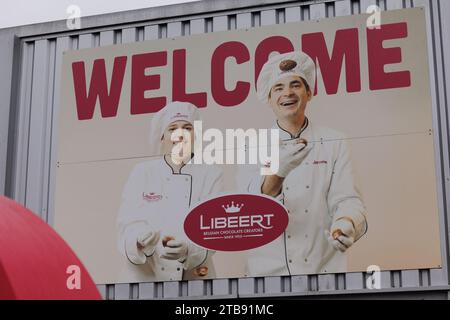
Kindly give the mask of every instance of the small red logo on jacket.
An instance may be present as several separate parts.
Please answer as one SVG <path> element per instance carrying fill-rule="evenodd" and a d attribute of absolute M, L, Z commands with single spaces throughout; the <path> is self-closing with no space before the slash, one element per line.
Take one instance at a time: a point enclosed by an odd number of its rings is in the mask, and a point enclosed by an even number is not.
<path fill-rule="evenodd" d="M 153 192 L 149 192 L 151 193 L 143 193 L 143 199 L 150 202 L 158 201 L 162 199 L 162 195 L 156 194 Z"/>
<path fill-rule="evenodd" d="M 325 160 L 316 160 L 312 163 L 315 164 L 327 164 L 327 161 Z"/>

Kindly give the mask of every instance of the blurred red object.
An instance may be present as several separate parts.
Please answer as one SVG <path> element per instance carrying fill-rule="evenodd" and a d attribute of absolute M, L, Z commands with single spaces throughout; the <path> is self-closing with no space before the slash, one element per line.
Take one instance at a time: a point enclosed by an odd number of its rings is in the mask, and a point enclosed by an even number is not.
<path fill-rule="evenodd" d="M 94 282 L 81 262 L 67 244 L 51 227 L 32 212 L 16 202 L 0 195 L 0 299 L 7 299 L 70 300 L 76 299 L 87 300 L 99 300 L 101 297 Z"/>

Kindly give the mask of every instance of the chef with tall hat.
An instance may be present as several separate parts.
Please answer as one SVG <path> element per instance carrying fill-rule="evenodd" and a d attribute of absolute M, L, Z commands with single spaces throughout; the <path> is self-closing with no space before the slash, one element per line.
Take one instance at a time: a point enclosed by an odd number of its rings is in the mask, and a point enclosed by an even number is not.
<path fill-rule="evenodd" d="M 316 71 L 314 61 L 303 52 L 295 51 L 282 54 L 275 54 L 264 64 L 257 81 L 257 94 L 260 101 L 271 108 L 276 118 L 274 128 L 279 129 L 280 138 L 278 170 L 271 170 L 271 165 L 267 164 L 265 175 L 256 174 L 243 185 L 246 192 L 267 194 L 283 202 L 289 213 L 289 224 L 284 233 L 274 241 L 264 246 L 248 251 L 247 258 L 247 275 L 253 276 L 329 273 L 347 272 L 347 258 L 345 252 L 367 232 L 367 224 L 364 205 L 355 183 L 348 143 L 344 135 L 338 131 L 316 125 L 305 114 L 307 106 L 312 101 L 315 85 Z"/>
<path fill-rule="evenodd" d="M 193 205 L 222 192 L 222 172 L 217 167 L 192 164 L 190 161 L 193 155 L 194 135 L 194 121 L 200 120 L 197 107 L 187 102 L 171 102 L 153 117 L 151 128 L 152 145 L 159 144 L 161 155 L 136 165 L 132 171 L 123 190 L 122 200 L 117 221 L 118 231 L 118 249 L 127 260 L 129 267 L 137 276 L 136 281 L 169 281 L 214 278 L 215 272 L 211 257 L 213 252 L 196 246 L 185 235 L 183 226 L 186 215 Z"/>

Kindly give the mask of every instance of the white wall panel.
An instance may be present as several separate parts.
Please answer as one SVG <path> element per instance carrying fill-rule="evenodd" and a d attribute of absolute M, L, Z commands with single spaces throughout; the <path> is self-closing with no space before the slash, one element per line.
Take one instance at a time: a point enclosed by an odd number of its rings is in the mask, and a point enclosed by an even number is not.
<path fill-rule="evenodd" d="M 347 16 L 352 14 L 352 1 L 350 0 L 342 0 L 344 1 L 339 1 L 335 2 L 335 15 L 338 16 Z"/>
<path fill-rule="evenodd" d="M 237 24 L 237 29 L 247 29 L 252 27 L 252 17 L 251 13 L 239 13 L 241 14 L 237 14 L 236 18 Z"/>
<path fill-rule="evenodd" d="M 168 38 L 177 37 L 182 35 L 182 22 L 175 22 L 171 23 L 168 23 L 167 26 L 167 36 Z"/>
<path fill-rule="evenodd" d="M 228 30 L 228 17 L 226 16 L 218 16 L 213 18 L 213 32 L 217 32 L 224 31 Z"/>
<path fill-rule="evenodd" d="M 291 22 L 297 22 L 301 21 L 301 12 L 300 7 L 290 7 L 285 9 L 285 21 L 286 23 Z"/>
<path fill-rule="evenodd" d="M 154 40 L 158 39 L 158 26 L 156 25 L 152 25 L 150 26 L 146 26 L 144 29 L 144 40 Z"/>
<path fill-rule="evenodd" d="M 264 10 L 266 11 L 262 11 L 260 15 L 261 19 L 261 26 L 266 26 L 276 24 L 276 11 L 274 10 Z"/>

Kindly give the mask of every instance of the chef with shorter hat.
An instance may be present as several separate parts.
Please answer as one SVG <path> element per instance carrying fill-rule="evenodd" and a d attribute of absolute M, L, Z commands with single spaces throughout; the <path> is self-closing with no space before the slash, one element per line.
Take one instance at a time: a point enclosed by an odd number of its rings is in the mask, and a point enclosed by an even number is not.
<path fill-rule="evenodd" d="M 245 191 L 253 193 L 262 193 L 274 197 L 283 202 L 288 211 L 289 217 L 288 227 L 280 237 L 266 245 L 247 252 L 247 272 L 249 276 L 286 275 L 347 272 L 346 252 L 367 230 L 365 210 L 360 194 L 355 186 L 350 154 L 348 145 L 344 135 L 338 131 L 315 125 L 305 115 L 306 106 L 313 98 L 316 71 L 314 61 L 304 53 L 296 51 L 283 54 L 275 54 L 264 64 L 257 81 L 257 96 L 263 104 L 270 106 L 276 118 L 275 128 L 280 130 L 279 164 L 276 171 L 267 170 L 265 175 L 255 174 L 244 186 Z"/>
<path fill-rule="evenodd" d="M 190 207 L 222 191 L 222 171 L 214 166 L 196 165 L 189 162 L 193 155 L 194 135 L 193 129 L 194 121 L 199 120 L 198 108 L 188 102 L 172 102 L 153 116 L 151 128 L 151 145 L 159 145 L 162 155 L 136 165 L 132 171 L 124 188 L 117 222 L 118 230 L 118 249 L 128 261 L 128 270 L 134 273 L 136 281 L 169 281 L 215 278 L 215 271 L 211 260 L 212 252 L 197 246 L 189 241 L 184 232 L 184 221 Z"/>

